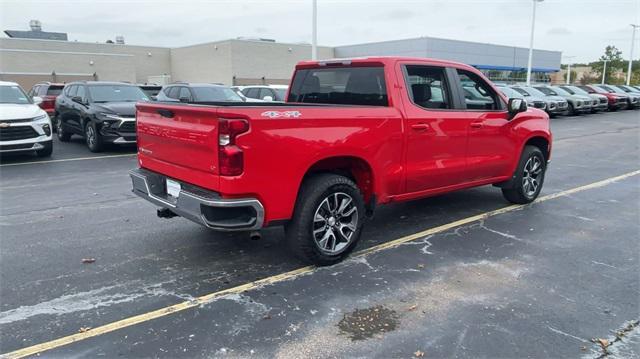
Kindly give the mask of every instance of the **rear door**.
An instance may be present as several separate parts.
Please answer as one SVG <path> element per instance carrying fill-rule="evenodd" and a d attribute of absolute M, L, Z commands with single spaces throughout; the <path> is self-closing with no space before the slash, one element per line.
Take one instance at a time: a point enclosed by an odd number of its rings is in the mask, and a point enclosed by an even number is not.
<path fill-rule="evenodd" d="M 505 102 L 492 87 L 481 77 L 475 73 L 467 70 L 457 69 L 455 71 L 459 88 L 464 93 L 474 93 L 473 98 L 465 97 L 461 114 L 469 123 L 467 154 L 467 180 L 473 182 L 507 175 L 513 163 L 514 154 L 518 152 L 517 145 L 513 137 L 509 135 L 511 127 Z"/>
<path fill-rule="evenodd" d="M 451 71 L 444 67 L 408 64 L 400 64 L 401 77 L 405 79 L 406 91 L 402 91 L 406 119 L 406 193 L 426 191 L 450 186 L 465 182 L 467 137 L 470 120 L 465 116 L 461 116 L 458 107 L 459 100 L 455 98 L 452 89 L 452 83 Z"/>

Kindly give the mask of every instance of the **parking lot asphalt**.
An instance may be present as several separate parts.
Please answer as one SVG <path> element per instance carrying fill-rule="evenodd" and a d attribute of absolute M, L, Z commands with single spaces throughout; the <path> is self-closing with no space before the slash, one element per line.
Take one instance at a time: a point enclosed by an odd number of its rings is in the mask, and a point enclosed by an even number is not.
<path fill-rule="evenodd" d="M 542 196 L 560 194 L 540 202 L 473 220 L 479 215 L 509 206 L 496 188 L 488 186 L 417 201 L 381 207 L 364 232 L 356 257 L 328 268 L 306 268 L 285 251 L 282 228 L 265 229 L 261 240 L 252 242 L 246 234 L 215 233 L 180 218 L 165 220 L 155 217 L 155 208 L 131 194 L 127 170 L 136 166 L 134 149 L 112 149 L 107 154 L 90 154 L 80 141 L 54 145 L 53 162 L 31 164 L 33 156 L 3 157 L 0 167 L 0 303 L 0 352 L 7 353 L 44 343 L 41 347 L 13 354 L 39 354 L 46 357 L 247 357 L 414 357 L 424 353 L 424 357 L 601 357 L 603 350 L 592 338 L 608 339 L 611 358 L 640 356 L 640 267 L 640 174 L 640 111 L 553 118 L 554 149 Z M 440 229 L 387 248 L 384 244 L 440 225 Z M 66 341 L 50 342 L 74 334 Z"/>

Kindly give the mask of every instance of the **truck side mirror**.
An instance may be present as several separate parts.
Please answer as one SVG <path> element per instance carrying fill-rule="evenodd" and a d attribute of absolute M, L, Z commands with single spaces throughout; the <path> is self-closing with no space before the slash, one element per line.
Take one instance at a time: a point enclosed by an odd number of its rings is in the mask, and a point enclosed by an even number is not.
<path fill-rule="evenodd" d="M 85 104 L 82 98 L 83 97 L 77 96 L 75 96 L 71 98 L 72 101 L 77 103 L 80 104 L 84 105 Z"/>
<path fill-rule="evenodd" d="M 520 98 L 511 98 L 508 103 L 508 107 L 509 119 L 511 119 L 521 112 L 525 112 L 527 109 L 527 104 L 525 100 Z"/>

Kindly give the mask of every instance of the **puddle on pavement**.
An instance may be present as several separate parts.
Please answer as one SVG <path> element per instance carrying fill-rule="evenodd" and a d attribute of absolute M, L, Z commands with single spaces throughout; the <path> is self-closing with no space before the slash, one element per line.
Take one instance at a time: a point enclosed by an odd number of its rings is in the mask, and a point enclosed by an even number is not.
<path fill-rule="evenodd" d="M 382 306 L 374 306 L 374 307 L 363 309 L 357 309 L 350 313 L 345 314 L 343 318 L 338 324 L 341 333 L 347 336 L 352 340 L 363 340 L 371 338 L 377 335 L 395 330 L 399 324 L 398 314 L 394 311 Z"/>

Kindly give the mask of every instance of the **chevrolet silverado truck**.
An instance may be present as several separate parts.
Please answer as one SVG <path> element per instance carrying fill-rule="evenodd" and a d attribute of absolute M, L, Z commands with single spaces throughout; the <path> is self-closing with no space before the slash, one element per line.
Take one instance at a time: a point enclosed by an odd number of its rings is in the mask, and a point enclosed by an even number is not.
<path fill-rule="evenodd" d="M 346 257 L 356 246 L 366 220 L 378 205 L 417 199 L 463 189 L 491 184 L 500 188 L 507 201 L 522 204 L 531 203 L 540 194 L 553 143 L 548 116 L 544 111 L 528 107 L 523 99 L 515 98 L 508 100 L 475 68 L 459 63 L 420 58 L 371 57 L 367 58 L 301 62 L 296 67 L 285 103 L 210 102 L 204 103 L 137 103 L 138 168 L 130 172 L 134 193 L 156 205 L 159 217 L 181 216 L 217 231 L 255 231 L 268 226 L 284 225 L 288 247 L 305 261 L 319 265 L 329 265 Z M 466 99 L 463 85 L 474 88 L 477 99 Z"/>

